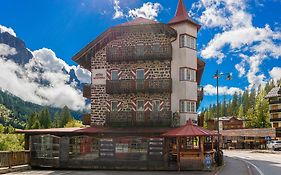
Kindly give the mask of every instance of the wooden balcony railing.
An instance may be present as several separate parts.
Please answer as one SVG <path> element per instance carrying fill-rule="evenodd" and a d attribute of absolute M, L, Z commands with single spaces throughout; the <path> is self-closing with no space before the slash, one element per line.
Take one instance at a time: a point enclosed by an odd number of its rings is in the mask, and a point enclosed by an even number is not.
<path fill-rule="evenodd" d="M 279 99 L 275 100 L 269 100 L 269 104 L 281 104 L 281 99 L 277 100 Z"/>
<path fill-rule="evenodd" d="M 145 93 L 143 92 L 152 93 L 158 93 L 171 92 L 172 90 L 172 80 L 170 79 L 149 79 L 145 80 L 108 80 L 106 83 L 106 93 L 111 94 L 131 93 L 136 93 L 140 92 Z"/>
<path fill-rule="evenodd" d="M 29 164 L 30 156 L 30 152 L 28 151 L 14 151 L 16 152 L 8 151 L 1 151 L 0 154 L 0 168 L 5 167 L 9 167 L 11 168 L 13 166 L 24 165 Z"/>
<path fill-rule="evenodd" d="M 163 45 L 159 44 L 155 44 L 153 45 L 144 45 L 130 46 L 122 47 L 114 46 L 116 47 L 108 46 L 106 49 L 106 57 L 108 62 L 116 62 L 127 61 L 148 60 L 172 60 L 172 48 L 171 44 L 165 44 Z"/>
<path fill-rule="evenodd" d="M 273 109 L 269 111 L 271 112 L 269 113 L 276 113 L 281 112 L 281 109 Z"/>
<path fill-rule="evenodd" d="M 146 112 L 138 111 L 120 111 L 118 112 L 107 112 L 106 115 L 106 125 L 109 126 L 116 127 L 120 127 L 127 126 L 125 127 L 145 126 L 166 127 L 171 127 L 172 113 L 171 111 L 144 111 Z"/>
<path fill-rule="evenodd" d="M 83 97 L 90 99 L 91 97 L 91 85 L 89 84 L 85 84 L 83 88 Z"/>

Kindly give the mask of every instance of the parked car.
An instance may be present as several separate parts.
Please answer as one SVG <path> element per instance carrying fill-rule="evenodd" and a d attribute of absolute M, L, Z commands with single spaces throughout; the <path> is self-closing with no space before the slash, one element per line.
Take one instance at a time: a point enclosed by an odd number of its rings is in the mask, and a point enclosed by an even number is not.
<path fill-rule="evenodd" d="M 281 141 L 275 140 L 271 140 L 273 141 L 269 141 L 267 144 L 267 146 L 269 149 L 276 150 L 280 150 L 281 148 Z"/>

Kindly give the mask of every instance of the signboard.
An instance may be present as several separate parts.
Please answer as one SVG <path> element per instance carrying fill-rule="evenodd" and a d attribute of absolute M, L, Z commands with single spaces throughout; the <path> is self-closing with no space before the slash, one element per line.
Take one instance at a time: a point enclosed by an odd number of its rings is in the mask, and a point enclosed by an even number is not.
<path fill-rule="evenodd" d="M 106 83 L 106 69 L 95 69 L 93 70 L 92 71 L 92 81 L 94 85 L 105 85 Z"/>
<path fill-rule="evenodd" d="M 211 169 L 212 161 L 212 156 L 210 154 L 206 154 L 204 161 L 205 168 L 207 169 Z"/>
<path fill-rule="evenodd" d="M 271 141 L 271 137 L 270 136 L 266 136 L 265 139 L 267 141 Z"/>

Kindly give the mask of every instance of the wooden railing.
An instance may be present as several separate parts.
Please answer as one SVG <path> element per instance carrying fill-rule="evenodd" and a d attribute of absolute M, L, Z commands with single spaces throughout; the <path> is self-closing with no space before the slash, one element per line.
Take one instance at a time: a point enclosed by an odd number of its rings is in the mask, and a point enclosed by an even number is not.
<path fill-rule="evenodd" d="M 171 44 L 162 44 L 164 45 L 159 44 L 156 44 L 152 45 L 146 45 L 126 46 L 122 47 L 114 46 L 116 47 L 108 46 L 106 49 L 106 53 L 107 61 L 110 62 L 134 61 L 141 60 L 148 60 L 146 61 L 155 60 L 172 60 L 172 48 Z"/>
<path fill-rule="evenodd" d="M 118 127 L 125 126 L 129 127 L 140 126 L 148 126 L 163 127 L 167 127 L 171 126 L 172 116 L 172 112 L 170 111 L 148 111 L 144 112 L 138 111 L 121 111 L 117 112 L 107 112 L 106 115 L 106 125 L 115 127 L 114 126 Z"/>
<path fill-rule="evenodd" d="M 131 93 L 136 93 L 140 92 L 145 93 L 143 92 L 152 93 L 158 93 L 171 92 L 172 88 L 172 80 L 170 79 L 149 79 L 145 80 L 107 80 L 106 85 L 106 93 L 111 94 Z"/>
<path fill-rule="evenodd" d="M 14 152 L 10 151 L 0 151 L 0 167 L 9 167 L 21 165 L 29 164 L 30 156 L 30 152 L 28 151 L 18 151 Z"/>

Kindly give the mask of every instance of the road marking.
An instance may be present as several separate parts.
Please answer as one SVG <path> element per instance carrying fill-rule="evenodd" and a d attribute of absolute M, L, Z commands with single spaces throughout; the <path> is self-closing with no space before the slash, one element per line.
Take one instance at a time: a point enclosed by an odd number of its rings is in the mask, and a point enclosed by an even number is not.
<path fill-rule="evenodd" d="M 241 158 L 237 158 L 249 164 L 255 168 L 258 172 L 260 175 L 264 175 L 264 173 L 254 164 L 249 161 L 245 160 Z"/>

